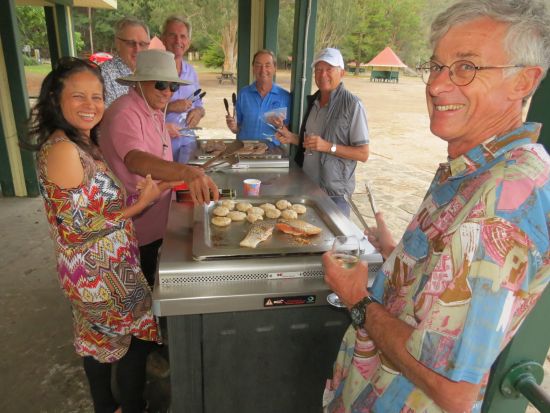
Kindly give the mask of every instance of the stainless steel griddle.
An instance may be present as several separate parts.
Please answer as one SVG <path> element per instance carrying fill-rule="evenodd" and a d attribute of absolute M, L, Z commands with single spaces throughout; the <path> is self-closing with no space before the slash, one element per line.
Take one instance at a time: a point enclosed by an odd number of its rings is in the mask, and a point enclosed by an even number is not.
<path fill-rule="evenodd" d="M 306 206 L 306 213 L 298 216 L 298 219 L 305 221 L 322 229 L 320 234 L 312 236 L 293 236 L 274 229 L 271 237 L 254 248 L 241 247 L 239 243 L 245 237 L 252 226 L 248 221 L 233 222 L 227 227 L 218 227 L 211 223 L 213 209 L 219 205 L 212 203 L 207 206 L 195 208 L 193 234 L 193 256 L 195 260 L 264 256 L 287 256 L 297 254 L 320 254 L 330 249 L 335 236 L 344 234 L 344 229 L 338 226 L 327 209 L 327 203 L 323 204 L 317 199 L 306 196 L 299 197 L 293 196 L 279 196 L 277 197 L 267 197 L 235 199 L 234 202 L 249 202 L 254 206 L 259 206 L 264 203 L 270 203 L 274 204 L 281 199 L 285 199 L 294 204 L 301 204 Z M 278 219 L 269 219 L 264 216 L 264 222 L 275 225 Z"/>

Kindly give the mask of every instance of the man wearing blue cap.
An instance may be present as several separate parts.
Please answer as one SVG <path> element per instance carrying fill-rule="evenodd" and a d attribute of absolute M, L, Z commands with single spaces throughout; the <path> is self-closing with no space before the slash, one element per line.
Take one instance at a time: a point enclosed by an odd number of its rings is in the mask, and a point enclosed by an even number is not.
<path fill-rule="evenodd" d="M 355 187 L 355 169 L 358 161 L 366 162 L 369 154 L 369 139 L 366 112 L 360 99 L 346 90 L 342 81 L 345 72 L 343 57 L 338 49 L 326 48 L 317 54 L 312 65 L 318 90 L 314 95 L 308 97 L 308 106 L 299 134 L 292 133 L 284 126 L 280 128 L 276 136 L 282 143 L 289 143 L 300 146 L 295 160 L 303 169 L 305 173 L 325 191 L 348 217 L 350 210 L 344 197 L 353 194 Z"/>

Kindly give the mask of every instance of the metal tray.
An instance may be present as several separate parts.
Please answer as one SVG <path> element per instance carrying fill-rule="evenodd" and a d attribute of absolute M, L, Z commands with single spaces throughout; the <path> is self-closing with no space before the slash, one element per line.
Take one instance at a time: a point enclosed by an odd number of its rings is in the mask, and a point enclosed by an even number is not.
<path fill-rule="evenodd" d="M 241 247 L 239 244 L 248 232 L 252 225 L 248 221 L 232 222 L 228 227 L 218 227 L 211 224 L 212 210 L 219 205 L 211 203 L 207 206 L 195 207 L 194 212 L 193 240 L 192 253 L 195 260 L 226 258 L 237 258 L 265 256 L 275 256 L 305 254 L 320 254 L 331 249 L 335 235 L 344 235 L 323 207 L 314 199 L 306 197 L 278 196 L 276 197 L 266 197 L 235 199 L 234 202 L 250 202 L 254 207 L 268 202 L 273 204 L 280 199 L 286 199 L 293 204 L 299 203 L 305 205 L 307 209 L 306 213 L 298 216 L 299 218 L 321 228 L 321 234 L 309 237 L 296 237 L 274 229 L 272 236 L 267 240 L 261 243 L 255 248 Z M 264 222 L 276 223 L 278 219 L 268 219 L 264 218 Z"/>
<path fill-rule="evenodd" d="M 269 146 L 267 150 L 264 154 L 258 155 L 252 155 L 254 154 L 246 155 L 238 155 L 241 161 L 250 160 L 272 160 L 279 159 L 288 158 L 287 149 L 283 146 L 275 147 Z M 208 142 L 217 141 L 221 141 L 226 144 L 230 143 L 235 140 L 227 139 L 218 139 L 214 140 L 210 139 L 197 139 L 197 149 L 195 155 L 197 159 L 202 160 L 206 160 L 210 159 L 214 157 L 214 155 L 205 152 L 205 147 Z M 248 140 L 250 141 L 242 141 L 248 143 L 259 143 L 260 141 Z"/>

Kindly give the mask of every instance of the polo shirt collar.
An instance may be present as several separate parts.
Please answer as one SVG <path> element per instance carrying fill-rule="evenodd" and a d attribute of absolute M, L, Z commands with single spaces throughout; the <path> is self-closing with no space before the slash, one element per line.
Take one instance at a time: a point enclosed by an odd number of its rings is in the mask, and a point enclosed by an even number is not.
<path fill-rule="evenodd" d="M 484 167 L 505 153 L 519 146 L 537 141 L 541 127 L 541 123 L 527 122 L 520 127 L 499 137 L 494 136 L 477 146 L 473 148 L 466 153 L 440 166 L 449 170 L 451 178 L 457 178 L 471 174 Z"/>

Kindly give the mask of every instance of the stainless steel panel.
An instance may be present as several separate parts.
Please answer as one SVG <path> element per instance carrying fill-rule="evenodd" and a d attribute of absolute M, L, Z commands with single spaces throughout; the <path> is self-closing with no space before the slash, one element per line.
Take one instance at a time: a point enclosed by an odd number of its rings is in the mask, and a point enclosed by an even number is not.
<path fill-rule="evenodd" d="M 344 234 L 343 230 L 337 226 L 327 210 L 327 204 L 320 203 L 318 199 L 307 197 L 299 197 L 281 196 L 276 198 L 272 197 L 262 197 L 253 199 L 235 199 L 236 202 L 250 202 L 254 206 L 259 206 L 264 203 L 274 203 L 281 199 L 286 199 L 293 204 L 301 204 L 307 207 L 306 213 L 299 216 L 299 219 L 303 220 L 322 229 L 320 234 L 308 237 L 296 237 L 274 229 L 271 237 L 254 248 L 240 247 L 240 243 L 252 226 L 248 221 L 232 222 L 228 227 L 217 227 L 211 223 L 212 211 L 217 205 L 213 203 L 207 206 L 195 208 L 195 218 L 193 244 L 193 255 L 196 260 L 219 258 L 262 256 L 283 256 L 297 254 L 319 254 L 330 249 L 335 236 Z M 264 217 L 264 222 L 275 225 L 278 220 Z"/>

